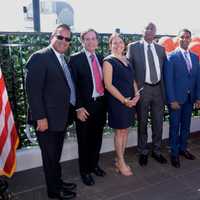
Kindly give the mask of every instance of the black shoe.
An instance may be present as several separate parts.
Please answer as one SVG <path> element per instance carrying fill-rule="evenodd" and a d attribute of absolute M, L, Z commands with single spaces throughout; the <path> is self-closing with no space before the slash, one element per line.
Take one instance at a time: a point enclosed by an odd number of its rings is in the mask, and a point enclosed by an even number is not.
<path fill-rule="evenodd" d="M 3 194 L 8 188 L 8 183 L 4 180 L 0 180 L 0 194 Z"/>
<path fill-rule="evenodd" d="M 158 162 L 162 164 L 166 164 L 167 162 L 167 161 L 164 156 L 163 157 L 160 153 L 159 155 L 153 152 L 152 153 L 152 157 Z"/>
<path fill-rule="evenodd" d="M 141 154 L 139 157 L 139 164 L 142 166 L 146 166 L 148 162 L 148 155 Z"/>
<path fill-rule="evenodd" d="M 74 183 L 64 182 L 62 182 L 62 187 L 61 185 L 62 189 L 70 191 L 76 189 L 77 187 L 78 186 Z"/>
<path fill-rule="evenodd" d="M 48 192 L 48 197 L 54 199 L 65 200 L 72 199 L 76 197 L 76 193 L 71 191 L 61 191 L 57 193 Z"/>
<path fill-rule="evenodd" d="M 82 180 L 85 185 L 90 186 L 94 185 L 95 183 L 93 177 L 92 178 L 91 174 L 85 174 L 81 175 Z"/>
<path fill-rule="evenodd" d="M 107 173 L 103 170 L 98 166 L 95 168 L 94 169 L 92 172 L 97 176 L 104 177 L 106 174 Z"/>
<path fill-rule="evenodd" d="M 180 162 L 179 157 L 173 156 L 171 156 L 171 165 L 176 168 L 180 168 Z"/>
<path fill-rule="evenodd" d="M 197 158 L 195 156 L 188 151 L 187 150 L 185 151 L 181 151 L 180 150 L 179 155 L 186 157 L 185 158 L 189 160 L 194 160 Z"/>

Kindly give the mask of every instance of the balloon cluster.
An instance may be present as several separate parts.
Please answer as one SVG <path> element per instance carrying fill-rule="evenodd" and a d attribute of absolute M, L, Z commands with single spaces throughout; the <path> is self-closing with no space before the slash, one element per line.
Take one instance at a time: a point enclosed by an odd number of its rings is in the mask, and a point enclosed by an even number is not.
<path fill-rule="evenodd" d="M 169 53 L 176 49 L 179 45 L 179 39 L 176 37 L 172 38 L 167 36 L 164 36 L 160 38 L 158 42 L 161 45 L 165 48 L 166 53 Z M 192 40 L 189 46 L 189 50 L 198 55 L 198 56 L 200 60 L 200 37 L 192 37 Z"/>

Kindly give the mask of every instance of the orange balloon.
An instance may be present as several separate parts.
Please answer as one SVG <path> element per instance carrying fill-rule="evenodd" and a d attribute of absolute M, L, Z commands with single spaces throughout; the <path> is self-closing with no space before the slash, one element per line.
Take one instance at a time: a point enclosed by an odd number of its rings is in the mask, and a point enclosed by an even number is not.
<path fill-rule="evenodd" d="M 197 36 L 193 37 L 192 38 L 192 42 L 200 42 L 200 37 L 195 37 Z"/>
<path fill-rule="evenodd" d="M 175 50 L 179 45 L 179 38 L 178 37 L 174 37 L 173 39 Z"/>
<path fill-rule="evenodd" d="M 197 55 L 199 58 L 200 60 L 200 42 L 191 42 L 189 46 L 189 50 Z"/>
<path fill-rule="evenodd" d="M 165 36 L 160 38 L 158 43 L 164 47 L 167 54 L 168 53 L 169 53 L 175 49 L 174 43 L 171 37 Z"/>

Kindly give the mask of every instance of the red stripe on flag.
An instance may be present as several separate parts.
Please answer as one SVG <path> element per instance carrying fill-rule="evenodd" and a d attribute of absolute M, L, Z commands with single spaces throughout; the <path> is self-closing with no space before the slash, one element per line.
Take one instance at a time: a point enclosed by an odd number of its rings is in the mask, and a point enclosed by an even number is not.
<path fill-rule="evenodd" d="M 3 147 L 6 141 L 6 139 L 8 135 L 8 123 L 7 125 L 9 115 L 10 115 L 11 110 L 9 102 L 7 102 L 5 109 L 5 117 L 4 122 L 5 122 L 3 130 L 0 137 L 0 154 L 1 154 Z"/>
<path fill-rule="evenodd" d="M 11 109 L 10 104 L 8 98 L 7 100 L 5 108 L 4 109 L 2 105 L 3 99 L 3 93 L 6 92 L 5 81 L 4 83 L 3 77 L 1 73 L 1 68 L 0 71 L 0 76 L 1 74 L 0 83 L 0 111 L 1 115 L 3 112 L 1 111 L 4 111 L 4 118 L 3 120 L 5 123 L 1 133 L 0 134 L 0 156 L 4 157 L 5 165 L 3 162 L 4 166 L 0 166 L 0 175 L 5 175 L 10 177 L 14 173 L 16 166 L 16 151 L 19 141 L 19 140 L 15 126 L 14 121 L 11 119 L 13 118 Z M 5 147 L 5 144 L 11 144 L 9 149 L 7 149 L 3 148 Z M 2 155 L 2 153 L 5 153 L 5 155 Z M 6 147 L 8 148 L 10 146 L 9 145 Z M 10 128 L 10 133 L 8 132 L 9 130 Z M 8 150 L 7 151 L 7 152 L 4 151 Z M 7 124 L 10 123 L 12 124 Z"/>
<path fill-rule="evenodd" d="M 0 114 L 2 110 L 2 94 L 3 96 L 4 84 L 2 76 L 0 79 Z"/>
<path fill-rule="evenodd" d="M 10 175 L 11 177 L 14 171 L 15 171 L 16 165 L 16 149 L 18 145 L 19 141 L 17 136 L 16 134 L 16 130 L 14 125 L 11 133 L 11 146 L 13 147 L 10 151 L 4 167 L 4 171 L 6 175 L 10 177 Z"/>

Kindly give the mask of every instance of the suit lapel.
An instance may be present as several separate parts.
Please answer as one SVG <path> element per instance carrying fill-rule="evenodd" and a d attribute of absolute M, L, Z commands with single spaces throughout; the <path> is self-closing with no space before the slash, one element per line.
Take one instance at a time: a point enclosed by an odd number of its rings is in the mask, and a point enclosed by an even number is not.
<path fill-rule="evenodd" d="M 193 54 L 192 56 L 191 52 L 189 52 L 191 60 L 192 65 L 191 74 L 193 73 L 195 64 L 194 61 L 195 63 L 194 59 Z"/>
<path fill-rule="evenodd" d="M 143 80 L 145 80 L 146 74 L 146 61 L 144 51 L 144 45 L 143 41 L 140 41 L 139 46 L 139 52 L 141 60 L 141 65 L 143 68 L 143 73 L 144 75 Z"/>
<path fill-rule="evenodd" d="M 61 65 L 57 57 L 52 49 L 53 48 L 49 48 L 49 52 L 51 60 L 52 60 L 57 68 L 61 75 L 64 79 L 66 82 L 68 87 L 68 83 L 65 75 Z"/>
<path fill-rule="evenodd" d="M 154 45 L 156 52 L 159 62 L 160 71 L 161 75 L 162 73 L 163 68 L 162 70 L 163 66 L 162 68 L 163 65 L 163 62 L 161 61 L 162 57 L 163 56 L 159 54 L 161 54 L 159 47 L 158 48 L 157 44 L 154 43 Z"/>
<path fill-rule="evenodd" d="M 182 65 L 183 65 L 186 72 L 189 73 L 187 68 L 187 64 L 183 55 L 181 51 L 179 50 L 177 50 L 177 54 Z"/>
<path fill-rule="evenodd" d="M 82 66 L 85 66 L 81 69 L 85 71 L 85 73 L 89 75 L 89 78 L 93 85 L 92 77 L 92 73 L 90 67 L 89 62 L 86 55 L 84 51 L 81 51 L 81 55 L 80 53 L 81 57 L 81 59 L 80 59 L 82 63 Z"/>

